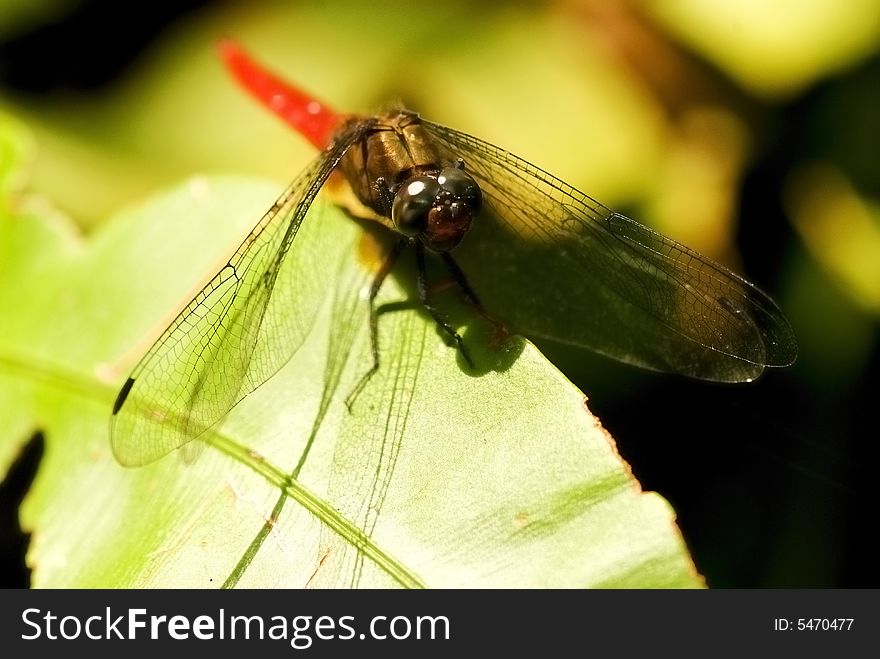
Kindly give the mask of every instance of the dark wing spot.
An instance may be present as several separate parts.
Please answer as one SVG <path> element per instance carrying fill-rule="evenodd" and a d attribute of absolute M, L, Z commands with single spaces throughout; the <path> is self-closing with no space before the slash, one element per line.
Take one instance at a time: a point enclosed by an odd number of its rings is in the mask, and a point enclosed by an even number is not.
<path fill-rule="evenodd" d="M 113 406 L 112 414 L 116 415 L 119 411 L 124 403 L 135 381 L 134 378 L 129 377 L 119 392 Z"/>

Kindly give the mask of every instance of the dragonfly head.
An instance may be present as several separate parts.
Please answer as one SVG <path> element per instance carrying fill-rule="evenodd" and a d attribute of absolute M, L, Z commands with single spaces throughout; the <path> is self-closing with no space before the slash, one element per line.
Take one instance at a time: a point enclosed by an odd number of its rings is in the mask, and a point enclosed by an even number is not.
<path fill-rule="evenodd" d="M 444 168 L 434 175 L 414 177 L 402 184 L 395 194 L 392 210 L 392 221 L 399 232 L 410 237 L 417 237 L 428 248 L 437 252 L 449 251 L 460 242 L 468 230 L 474 216 L 479 212 L 482 202 L 482 194 L 476 181 L 459 166 Z"/>

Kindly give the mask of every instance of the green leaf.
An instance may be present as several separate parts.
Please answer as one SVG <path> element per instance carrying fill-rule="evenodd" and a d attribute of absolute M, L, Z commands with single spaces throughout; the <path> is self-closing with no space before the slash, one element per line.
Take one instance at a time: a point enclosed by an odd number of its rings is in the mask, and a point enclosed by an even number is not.
<path fill-rule="evenodd" d="M 272 183 L 236 178 L 195 179 L 118 215 L 87 240 L 35 199 L 1 206 L 0 241 L 4 266 L 0 280 L 0 409 L 4 422 L 0 450 L 5 466 L 35 429 L 45 432 L 48 448 L 22 512 L 24 526 L 33 532 L 28 558 L 38 587 L 278 586 L 359 587 L 701 587 L 667 503 L 655 494 L 642 492 L 605 431 L 586 408 L 583 396 L 532 346 L 519 338 L 493 349 L 476 325 L 465 332 L 479 369 L 469 374 L 428 317 L 411 299 L 411 270 L 404 266 L 382 286 L 381 302 L 391 306 L 379 319 L 381 365 L 348 412 L 343 402 L 370 365 L 366 296 L 375 263 L 375 238 L 337 209 L 318 202 L 305 221 L 292 249 L 305 250 L 326 283 L 326 300 L 305 343 L 284 368 L 204 436 L 202 452 L 186 449 L 140 469 L 123 469 L 111 456 L 108 433 L 111 402 L 133 363 L 195 291 L 221 265 L 280 189 Z"/>

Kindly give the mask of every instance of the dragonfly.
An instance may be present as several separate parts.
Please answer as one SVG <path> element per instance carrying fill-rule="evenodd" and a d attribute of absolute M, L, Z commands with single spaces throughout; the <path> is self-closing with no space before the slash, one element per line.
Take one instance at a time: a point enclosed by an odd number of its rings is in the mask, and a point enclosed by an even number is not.
<path fill-rule="evenodd" d="M 145 465 L 190 442 L 225 417 L 232 408 L 281 369 L 302 344 L 311 319 L 291 319 L 288 310 L 306 274 L 297 256 L 296 238 L 312 204 L 331 175 L 343 176 L 366 218 L 381 224 L 398 238 L 378 268 L 368 294 L 373 365 L 357 385 L 362 387 L 379 367 L 377 293 L 401 253 L 410 247 L 416 255 L 420 301 L 470 366 L 473 362 L 459 333 L 434 305 L 425 267 L 430 258 L 444 264 L 466 299 L 482 316 L 518 334 L 583 347 L 635 366 L 712 381 L 748 383 L 768 368 L 792 365 L 798 350 L 793 330 L 776 302 L 753 283 L 699 253 L 612 210 L 544 170 L 499 147 L 400 107 L 372 115 L 342 114 L 263 67 L 233 41 L 223 41 L 219 51 L 229 71 L 245 89 L 306 137 L 320 152 L 274 202 L 224 266 L 178 315 L 135 367 L 117 395 L 112 411 L 110 444 L 122 465 Z"/>

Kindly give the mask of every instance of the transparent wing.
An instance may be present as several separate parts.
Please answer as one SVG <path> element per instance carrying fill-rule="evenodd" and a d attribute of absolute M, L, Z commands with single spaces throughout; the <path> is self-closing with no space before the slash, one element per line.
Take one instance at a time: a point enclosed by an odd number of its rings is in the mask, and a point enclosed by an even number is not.
<path fill-rule="evenodd" d="M 312 162 L 289 186 L 240 245 L 230 260 L 184 309 L 140 361 L 118 395 L 111 420 L 111 444 L 116 458 L 124 465 L 141 465 L 159 458 L 196 437 L 221 419 L 231 408 L 279 370 L 300 347 L 311 326 L 323 296 L 326 277 L 315 271 L 316 256 L 290 249 L 312 201 L 345 152 L 361 137 L 367 125 L 363 123 L 354 126 Z"/>
<path fill-rule="evenodd" d="M 548 173 L 499 148 L 464 133 L 429 122 L 423 122 L 445 161 L 460 159 L 482 188 L 486 208 L 454 254 L 486 306 L 515 331 L 588 348 L 615 358 L 644 367 L 718 381 L 746 381 L 758 376 L 766 366 L 784 366 L 793 362 L 798 348 L 790 325 L 772 299 L 748 281 L 702 255 L 611 210 Z"/>

